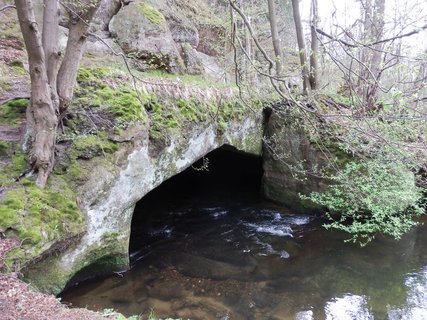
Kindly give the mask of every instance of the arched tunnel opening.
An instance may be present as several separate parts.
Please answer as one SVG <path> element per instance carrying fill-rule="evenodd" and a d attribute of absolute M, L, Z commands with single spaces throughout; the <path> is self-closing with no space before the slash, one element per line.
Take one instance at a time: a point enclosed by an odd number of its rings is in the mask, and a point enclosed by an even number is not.
<path fill-rule="evenodd" d="M 204 208 L 207 214 L 221 214 L 214 209 L 226 206 L 239 205 L 242 201 L 246 203 L 255 203 L 260 201 L 260 195 L 261 179 L 263 174 L 261 157 L 239 151 L 233 147 L 225 145 L 206 155 L 184 171 L 164 182 L 141 199 L 136 205 L 133 216 L 131 228 L 131 235 L 129 248 L 131 263 L 146 255 L 150 249 L 151 244 L 169 236 L 175 229 L 180 229 L 180 224 L 186 224 L 185 232 L 191 232 L 192 227 L 197 228 L 201 226 L 189 226 L 195 215 L 204 214 L 199 211 Z M 199 217 L 198 223 L 205 221 Z M 178 234 L 185 231 L 177 230 Z"/>

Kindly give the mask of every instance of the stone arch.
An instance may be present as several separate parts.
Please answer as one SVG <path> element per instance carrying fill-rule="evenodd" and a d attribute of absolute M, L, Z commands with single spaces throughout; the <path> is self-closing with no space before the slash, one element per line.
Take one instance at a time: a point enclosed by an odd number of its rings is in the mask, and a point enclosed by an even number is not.
<path fill-rule="evenodd" d="M 224 145 L 229 145 L 240 151 L 255 155 L 261 155 L 264 129 L 264 121 L 262 112 L 250 114 L 244 119 L 230 122 L 225 129 L 219 129 L 217 125 L 202 123 L 198 126 L 178 132 L 175 136 L 171 136 L 166 147 L 161 150 L 156 150 L 147 132 L 141 134 L 140 140 L 134 142 L 135 147 L 129 154 L 124 164 L 115 172 L 110 172 L 103 168 L 95 168 L 93 173 L 99 181 L 94 185 L 86 188 L 85 200 L 80 206 L 86 217 L 86 232 L 65 249 L 33 266 L 25 275 L 42 291 L 58 293 L 67 285 L 72 277 L 82 270 L 89 270 L 83 277 L 99 275 L 100 271 L 109 272 L 127 269 L 129 265 L 129 258 L 128 251 L 132 218 L 135 204 L 149 192 L 165 181 L 183 171 L 199 159 L 210 152 Z M 102 261 L 102 265 L 94 267 L 94 263 Z"/>

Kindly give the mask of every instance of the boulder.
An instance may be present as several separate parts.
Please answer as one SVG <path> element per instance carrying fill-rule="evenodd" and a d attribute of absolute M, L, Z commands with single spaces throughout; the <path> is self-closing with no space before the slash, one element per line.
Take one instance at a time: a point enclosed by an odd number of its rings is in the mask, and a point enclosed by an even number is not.
<path fill-rule="evenodd" d="M 160 11 L 148 4 L 139 2 L 133 2 L 122 8 L 113 18 L 110 23 L 109 28 L 111 34 L 125 53 L 130 54 L 144 61 L 146 69 L 165 69 L 166 71 L 179 73 L 182 72 L 183 63 L 176 46 L 170 30 L 169 29 L 165 18 Z"/>
<path fill-rule="evenodd" d="M 182 56 L 184 61 L 185 67 L 185 71 L 187 74 L 198 75 L 205 75 L 209 77 L 220 81 L 225 80 L 226 76 L 226 72 L 218 63 L 216 58 L 197 51 L 190 44 L 186 43 L 181 46 L 182 50 Z"/>
<path fill-rule="evenodd" d="M 220 44 L 224 42 L 225 29 L 221 27 L 209 24 L 205 24 L 198 27 L 199 38 L 199 42 L 196 49 L 198 51 L 211 56 L 219 56 L 219 51 L 223 46 Z"/>
<path fill-rule="evenodd" d="M 119 54 L 123 53 L 120 47 L 114 40 L 109 37 L 108 32 L 104 31 L 104 32 L 95 32 L 96 37 L 91 35 L 85 45 L 85 53 L 91 55 L 98 55 L 96 54 L 106 55 L 104 54 L 111 55 Z"/>
<path fill-rule="evenodd" d="M 193 47 L 197 47 L 199 43 L 199 34 L 197 28 L 193 25 L 184 23 L 178 19 L 174 18 L 167 18 L 168 25 L 172 35 L 173 40 L 177 43 L 188 43 Z"/>
<path fill-rule="evenodd" d="M 92 23 L 98 30 L 103 31 L 108 31 L 109 23 L 114 15 L 119 11 L 122 6 L 122 2 L 125 3 L 129 1 L 113 0 L 102 0 L 95 15 Z"/>
<path fill-rule="evenodd" d="M 188 43 L 184 43 L 181 47 L 182 51 L 182 56 L 185 66 L 185 73 L 193 75 L 197 75 L 204 74 L 204 68 L 202 63 L 199 58 L 196 50 Z"/>
<path fill-rule="evenodd" d="M 204 74 L 212 78 L 219 80 L 224 81 L 227 79 L 227 75 L 224 69 L 219 65 L 218 60 L 214 57 L 195 50 L 194 49 L 194 54 L 202 66 L 204 71 Z"/>

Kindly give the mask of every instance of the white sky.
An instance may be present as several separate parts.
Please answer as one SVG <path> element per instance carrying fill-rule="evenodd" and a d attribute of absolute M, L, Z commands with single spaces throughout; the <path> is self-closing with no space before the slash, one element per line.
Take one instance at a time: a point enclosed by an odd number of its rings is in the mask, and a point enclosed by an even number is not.
<path fill-rule="evenodd" d="M 360 1 L 356 0 L 318 0 L 318 7 L 320 20 L 320 25 L 322 29 L 329 33 L 337 33 L 337 25 L 351 31 L 351 27 L 361 15 L 360 6 Z M 386 6 L 386 30 L 388 30 L 386 37 L 395 35 L 395 32 L 391 32 L 391 29 L 394 25 L 396 21 L 406 21 L 404 28 L 402 33 L 406 33 L 427 24 L 427 0 L 386 0 L 385 4 Z M 408 37 L 403 40 L 408 53 L 417 54 L 427 49 L 427 30 L 423 30 L 420 34 Z M 310 7 L 311 0 L 301 0 L 300 5 L 301 15 L 307 26 L 309 25 Z M 397 29 L 402 29 L 402 26 Z"/>

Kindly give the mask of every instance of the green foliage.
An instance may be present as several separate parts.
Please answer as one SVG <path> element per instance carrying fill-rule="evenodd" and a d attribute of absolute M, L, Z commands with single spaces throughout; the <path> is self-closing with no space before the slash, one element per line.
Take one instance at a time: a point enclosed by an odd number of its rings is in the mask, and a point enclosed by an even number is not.
<path fill-rule="evenodd" d="M 5 104 L 0 105 L 0 124 L 11 125 L 15 125 L 19 123 L 24 119 L 25 115 L 26 108 L 28 104 L 28 99 L 18 99 L 9 101 Z"/>
<path fill-rule="evenodd" d="M 165 18 L 161 12 L 155 8 L 145 3 L 138 3 L 138 8 L 143 15 L 152 23 L 156 25 L 158 25 L 162 24 L 166 22 Z"/>
<path fill-rule="evenodd" d="M 398 162 L 381 162 L 377 160 L 368 160 L 364 162 L 357 162 L 353 161 L 346 164 L 342 171 L 331 177 L 335 184 L 331 185 L 325 193 L 313 193 L 308 197 L 303 197 L 329 209 L 331 222 L 324 226 L 328 229 L 332 228 L 342 230 L 351 234 L 351 241 L 365 245 L 373 239 L 379 233 L 390 236 L 396 239 L 400 239 L 402 235 L 410 230 L 416 223 L 413 219 L 413 214 L 420 214 L 424 211 L 419 204 L 421 193 L 416 186 L 414 175 L 402 164 Z M 336 220 L 331 217 L 337 214 L 341 216 Z"/>

